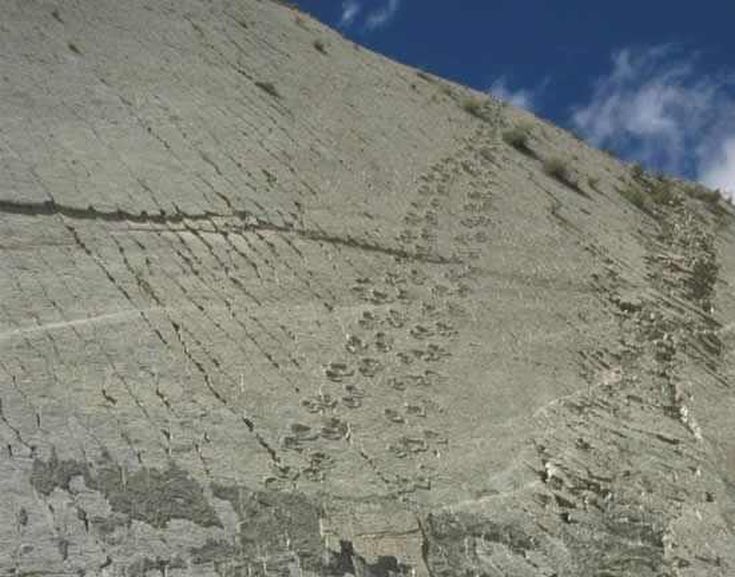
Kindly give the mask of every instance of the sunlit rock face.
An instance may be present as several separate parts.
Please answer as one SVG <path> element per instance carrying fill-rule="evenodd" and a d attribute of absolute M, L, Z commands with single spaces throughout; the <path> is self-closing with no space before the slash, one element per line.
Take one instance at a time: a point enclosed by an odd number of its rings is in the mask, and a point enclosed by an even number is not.
<path fill-rule="evenodd" d="M 731 207 L 706 190 L 637 172 L 523 111 L 368 52 L 288 6 L 268 1 L 8 1 L 0 21 L 0 571 L 3 575 L 408 576 L 726 576 L 735 574 L 735 397 L 733 390 L 735 240 Z"/>

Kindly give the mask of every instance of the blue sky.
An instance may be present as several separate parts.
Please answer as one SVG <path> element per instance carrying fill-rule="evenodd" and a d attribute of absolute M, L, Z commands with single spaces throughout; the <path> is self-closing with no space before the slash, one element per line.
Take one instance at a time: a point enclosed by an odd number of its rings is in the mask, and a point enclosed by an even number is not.
<path fill-rule="evenodd" d="M 627 160 L 639 162 L 647 167 L 700 180 L 710 186 L 735 193 L 735 0 L 505 0 L 296 0 L 299 7 L 341 32 L 347 37 L 392 58 L 505 98 L 579 134 L 596 146 L 613 150 Z"/>

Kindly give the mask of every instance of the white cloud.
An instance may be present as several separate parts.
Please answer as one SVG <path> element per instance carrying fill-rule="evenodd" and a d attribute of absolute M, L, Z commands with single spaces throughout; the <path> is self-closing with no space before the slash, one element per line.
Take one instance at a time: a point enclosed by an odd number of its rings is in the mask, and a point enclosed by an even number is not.
<path fill-rule="evenodd" d="M 400 7 L 400 0 L 387 0 L 386 4 L 372 12 L 367 16 L 365 24 L 366 29 L 373 30 L 387 26 L 395 17 Z"/>
<path fill-rule="evenodd" d="M 712 161 L 706 162 L 703 164 L 700 176 L 701 181 L 707 186 L 714 189 L 720 189 L 731 198 L 735 197 L 735 136 L 732 136 L 723 143 L 719 152 Z"/>
<path fill-rule="evenodd" d="M 697 56 L 684 55 L 672 46 L 661 46 L 642 50 L 622 50 L 613 55 L 611 73 L 596 82 L 590 102 L 573 110 L 572 123 L 593 145 L 614 149 L 650 168 L 701 178 L 706 184 L 733 177 L 726 167 L 734 165 L 735 155 L 725 144 L 731 138 L 735 139 L 735 99 L 727 94 L 725 80 L 697 73 Z M 719 164 L 710 161 L 715 156 L 721 159 Z M 735 186 L 732 179 L 728 187 Z"/>
<path fill-rule="evenodd" d="M 341 12 L 338 25 L 343 28 L 350 28 L 361 19 L 361 30 L 369 32 L 388 26 L 393 21 L 401 6 L 401 0 L 367 0 L 343 0 L 341 7 Z M 365 7 L 365 3 L 374 5 L 376 7 L 370 11 Z M 360 18 L 363 13 L 365 15 Z"/>
<path fill-rule="evenodd" d="M 339 22 L 339 26 L 343 27 L 347 27 L 351 26 L 363 8 L 357 0 L 345 0 L 342 4 L 342 10 Z"/>
<path fill-rule="evenodd" d="M 517 107 L 531 111 L 535 108 L 534 99 L 534 94 L 529 90 L 524 89 L 512 90 L 508 88 L 506 78 L 501 76 L 494 81 L 488 90 L 489 93 L 504 101 L 508 102 Z"/>

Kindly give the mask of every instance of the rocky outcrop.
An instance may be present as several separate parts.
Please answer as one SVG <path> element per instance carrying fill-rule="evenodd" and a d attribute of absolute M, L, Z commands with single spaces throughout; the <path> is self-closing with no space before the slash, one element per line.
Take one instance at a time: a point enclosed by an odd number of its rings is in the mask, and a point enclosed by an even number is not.
<path fill-rule="evenodd" d="M 389 577 L 398 575 L 659 576 L 731 575 L 735 566 L 735 442 L 732 387 L 735 258 L 732 208 L 716 195 L 689 184 L 644 174 L 523 112 L 462 87 L 380 58 L 281 3 L 267 1 L 79 2 L 58 4 L 19 0 L 7 3 L 0 26 L 0 297 L 0 573 L 10 575 L 274 575 Z"/>

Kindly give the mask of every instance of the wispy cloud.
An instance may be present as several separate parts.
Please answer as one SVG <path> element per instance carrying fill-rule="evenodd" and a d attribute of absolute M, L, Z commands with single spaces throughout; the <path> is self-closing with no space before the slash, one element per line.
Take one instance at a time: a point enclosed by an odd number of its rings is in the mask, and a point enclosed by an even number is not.
<path fill-rule="evenodd" d="M 711 188 L 720 189 L 725 192 L 731 197 L 735 197 L 735 135 L 725 140 L 722 144 L 719 151 L 717 151 L 711 160 L 703 162 L 701 168 L 699 177 L 703 183 Z"/>
<path fill-rule="evenodd" d="M 716 181 L 719 188 L 735 190 L 735 181 L 732 177 L 735 170 L 735 99 L 727 93 L 727 80 L 697 73 L 697 56 L 683 53 L 671 46 L 659 46 L 646 49 L 619 51 L 613 55 L 611 73 L 597 81 L 590 101 L 572 111 L 572 124 L 589 140 L 597 146 L 611 148 L 652 168 L 695 177 L 710 185 Z"/>
<path fill-rule="evenodd" d="M 509 88 L 505 77 L 501 76 L 494 81 L 488 90 L 489 93 L 504 101 L 508 102 L 516 107 L 523 108 L 530 111 L 534 110 L 535 106 L 535 94 L 531 90 L 525 89 L 521 89 L 513 90 Z"/>
<path fill-rule="evenodd" d="M 396 16 L 401 6 L 401 0 L 367 0 L 344 0 L 341 5 L 341 11 L 338 25 L 343 28 L 349 28 L 360 23 L 360 29 L 365 32 L 369 32 L 389 26 Z M 372 10 L 365 5 L 371 3 L 374 7 Z M 364 14 L 362 18 L 359 17 Z"/>
<path fill-rule="evenodd" d="M 342 2 L 341 14 L 339 24 L 340 27 L 347 27 L 351 26 L 363 8 L 357 0 L 346 0 Z"/>
<path fill-rule="evenodd" d="M 373 30 L 384 27 L 390 24 L 395 17 L 400 7 L 400 0 L 387 0 L 386 4 L 370 13 L 366 19 L 365 26 L 367 30 Z"/>

